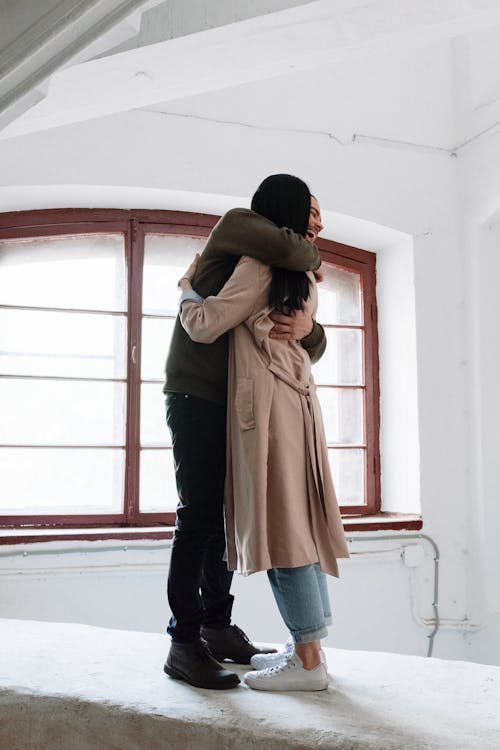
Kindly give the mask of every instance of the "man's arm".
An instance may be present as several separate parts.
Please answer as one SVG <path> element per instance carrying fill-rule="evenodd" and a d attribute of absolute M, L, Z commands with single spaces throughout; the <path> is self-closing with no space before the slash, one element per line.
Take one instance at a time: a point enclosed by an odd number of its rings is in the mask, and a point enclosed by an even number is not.
<path fill-rule="evenodd" d="M 193 282 L 194 289 L 204 297 L 218 294 L 231 275 L 239 258 L 244 255 L 254 258 L 268 265 L 278 266 L 297 271 L 316 270 L 322 262 L 317 247 L 301 236 L 288 229 L 279 228 L 275 224 L 259 214 L 248 209 L 236 208 L 227 212 L 213 230 L 199 260 Z M 321 357 L 326 347 L 326 340 L 323 329 L 308 316 L 306 328 L 298 316 L 288 321 L 287 328 L 280 337 L 286 340 L 300 340 L 314 363 Z"/>
<path fill-rule="evenodd" d="M 213 231 L 212 238 L 216 252 L 225 255 L 249 256 L 262 262 L 269 266 L 274 266 L 293 271 L 316 270 L 322 262 L 317 247 L 302 236 L 287 228 L 280 228 L 268 219 L 253 211 L 246 209 L 236 208 L 226 213 Z"/>
<path fill-rule="evenodd" d="M 314 364 L 323 356 L 327 343 L 325 332 L 322 325 L 313 320 L 313 328 L 310 334 L 300 340 L 303 347 L 306 350 L 310 357 L 312 365 Z"/>

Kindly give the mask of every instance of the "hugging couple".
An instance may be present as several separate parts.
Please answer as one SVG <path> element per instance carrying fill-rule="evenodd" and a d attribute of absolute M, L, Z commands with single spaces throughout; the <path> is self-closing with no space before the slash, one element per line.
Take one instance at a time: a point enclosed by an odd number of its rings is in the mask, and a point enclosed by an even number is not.
<path fill-rule="evenodd" d="M 327 344 L 323 328 L 314 320 L 317 307 L 317 282 L 322 279 L 320 254 L 314 243 L 322 227 L 319 203 L 301 179 L 283 173 L 266 178 L 255 192 L 249 209 L 238 208 L 228 211 L 213 229 L 204 248 L 179 280 L 180 304 L 166 364 L 166 419 L 170 431 L 179 499 L 168 580 L 168 598 L 172 613 L 167 631 L 173 639 L 163 671 L 172 677 L 201 688 L 224 689 L 236 687 L 240 680 L 225 661 L 252 666 L 243 679 L 249 688 L 266 691 L 321 690 L 328 688 L 327 666 L 321 644 L 331 620 L 326 574 L 338 576 L 337 558 L 349 556 L 330 471 L 325 435 L 310 366 L 321 357 Z M 281 652 L 257 648 L 237 625 L 231 624 L 232 597 L 230 587 L 234 570 L 244 575 L 266 570 L 277 606 L 291 637 Z"/>

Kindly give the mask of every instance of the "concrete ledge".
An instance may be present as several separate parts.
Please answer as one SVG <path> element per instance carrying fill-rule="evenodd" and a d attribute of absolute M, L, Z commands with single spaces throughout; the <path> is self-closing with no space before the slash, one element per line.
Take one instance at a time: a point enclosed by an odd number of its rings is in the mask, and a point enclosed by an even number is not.
<path fill-rule="evenodd" d="M 10 750 L 179 750 L 360 750 L 471 750 L 497 750 L 500 746 L 500 667 L 380 653 L 352 652 L 331 649 L 327 651 L 332 683 L 327 691 L 320 693 L 265 694 L 243 687 L 223 692 L 200 690 L 167 678 L 161 670 L 170 639 L 162 635 L 104 629 L 87 626 L 0 619 L 0 747 Z"/>

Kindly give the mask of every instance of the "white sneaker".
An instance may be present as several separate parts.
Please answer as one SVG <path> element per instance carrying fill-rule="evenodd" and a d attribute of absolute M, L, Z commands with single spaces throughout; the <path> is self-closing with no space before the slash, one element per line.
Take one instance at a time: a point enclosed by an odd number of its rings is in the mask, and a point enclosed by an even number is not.
<path fill-rule="evenodd" d="M 276 666 L 282 663 L 288 656 L 294 652 L 294 642 L 292 638 L 289 638 L 280 652 L 267 654 L 256 654 L 250 658 L 250 665 L 256 670 L 262 670 Z"/>
<path fill-rule="evenodd" d="M 277 666 L 283 662 L 290 654 L 294 653 L 294 643 L 293 639 L 289 639 L 285 644 L 283 650 L 277 653 L 265 654 L 257 654 L 251 657 L 250 662 L 251 666 L 256 670 L 261 670 Z M 326 655 L 322 648 L 320 654 L 321 662 L 327 667 Z"/>
<path fill-rule="evenodd" d="M 326 665 L 322 662 L 312 670 L 304 669 L 302 662 L 296 654 L 292 653 L 279 665 L 267 669 L 246 673 L 243 680 L 251 689 L 280 692 L 285 691 L 318 691 L 328 689 L 328 678 Z"/>

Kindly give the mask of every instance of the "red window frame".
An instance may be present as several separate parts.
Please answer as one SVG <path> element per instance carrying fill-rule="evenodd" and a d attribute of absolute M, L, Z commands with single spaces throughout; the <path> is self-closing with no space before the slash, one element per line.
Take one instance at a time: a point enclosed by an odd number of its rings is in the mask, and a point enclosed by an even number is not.
<path fill-rule="evenodd" d="M 215 215 L 161 210 L 81 209 L 49 209 L 0 214 L 0 239 L 6 239 L 114 232 L 123 234 L 128 281 L 127 342 L 126 382 L 127 386 L 126 439 L 125 443 L 126 459 L 123 513 L 103 515 L 48 515 L 2 516 L 0 511 L 0 543 L 8 543 L 78 538 L 138 538 L 135 528 L 140 527 L 142 537 L 169 538 L 175 517 L 175 513 L 139 512 L 140 415 L 142 294 L 144 238 L 147 233 L 184 235 L 206 238 L 220 217 Z M 357 273 L 361 276 L 364 340 L 365 438 L 367 454 L 365 483 L 367 504 L 358 506 L 350 506 L 343 509 L 345 530 L 387 528 L 421 528 L 419 517 L 399 517 L 395 514 L 380 514 L 379 403 L 377 316 L 375 289 L 375 253 L 321 238 L 318 243 L 324 261 Z M 1 529 L 19 529 L 19 535 L 2 536 Z M 35 534 L 34 529 L 50 531 L 42 536 Z"/>
<path fill-rule="evenodd" d="M 376 291 L 376 254 L 364 250 L 332 241 L 319 238 L 317 242 L 324 262 L 355 273 L 360 276 L 362 317 L 360 325 L 330 326 L 334 328 L 359 328 L 363 336 L 363 370 L 362 385 L 358 388 L 363 391 L 364 401 L 363 416 L 364 446 L 366 450 L 365 471 L 365 504 L 359 505 L 341 506 L 342 518 L 377 515 L 380 511 L 381 503 L 380 480 L 380 458 L 379 437 L 380 421 L 379 402 L 380 398 L 379 387 L 378 346 Z M 350 389 L 354 386 L 345 386 Z"/>

